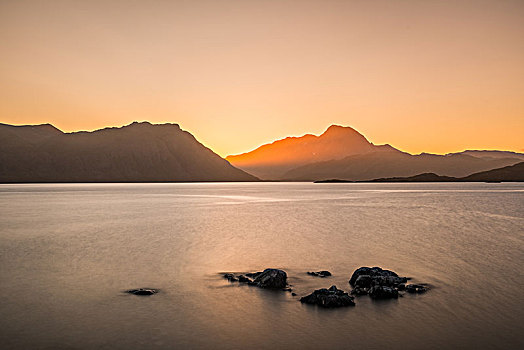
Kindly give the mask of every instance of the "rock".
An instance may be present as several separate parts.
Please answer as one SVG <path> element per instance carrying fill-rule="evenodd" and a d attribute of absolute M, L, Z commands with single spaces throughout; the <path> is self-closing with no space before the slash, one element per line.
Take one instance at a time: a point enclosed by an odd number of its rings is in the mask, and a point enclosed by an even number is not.
<path fill-rule="evenodd" d="M 375 299 L 385 299 L 398 298 L 398 292 L 395 288 L 387 286 L 378 285 L 374 285 L 376 286 L 371 287 L 368 293 L 370 297 L 371 297 Z"/>
<path fill-rule="evenodd" d="M 354 299 L 347 293 L 342 290 L 337 289 L 336 286 L 332 286 L 328 289 L 322 288 L 324 289 L 315 290 L 312 294 L 302 297 L 300 300 L 301 303 L 312 304 L 317 305 L 321 307 L 328 308 L 344 307 L 349 306 L 355 306 Z"/>
<path fill-rule="evenodd" d="M 406 292 L 414 294 L 415 293 L 425 293 L 429 288 L 428 289 L 427 285 L 421 284 L 408 284 L 410 285 L 406 285 L 405 288 Z"/>
<path fill-rule="evenodd" d="M 275 269 L 265 269 L 262 273 L 258 274 L 253 281 L 257 286 L 261 288 L 276 289 L 281 289 L 286 288 L 287 284 L 287 274 L 283 270 Z"/>
<path fill-rule="evenodd" d="M 293 292 L 290 294 L 293 296 L 297 296 L 297 294 Z"/>
<path fill-rule="evenodd" d="M 373 281 L 371 276 L 369 275 L 359 275 L 354 284 L 354 287 L 357 288 L 367 288 L 371 287 Z"/>
<path fill-rule="evenodd" d="M 406 290 L 407 277 L 400 277 L 394 272 L 389 270 L 385 270 L 379 267 L 361 267 L 355 271 L 348 282 L 355 288 L 350 293 L 354 295 L 363 295 L 367 294 L 376 299 L 397 298 L 399 297 L 398 290 Z"/>
<path fill-rule="evenodd" d="M 245 275 L 248 277 L 252 278 L 256 278 L 259 275 L 263 273 L 261 272 L 255 272 L 253 273 L 246 273 Z"/>
<path fill-rule="evenodd" d="M 355 287 L 351 292 L 352 295 L 356 295 L 359 296 L 363 295 L 367 295 L 369 290 L 368 288 L 363 288 Z"/>
<path fill-rule="evenodd" d="M 246 283 L 249 285 L 257 286 L 262 288 L 277 289 L 282 289 L 287 290 L 287 274 L 283 270 L 275 269 L 267 269 L 261 272 L 247 273 L 243 275 L 236 275 L 232 273 L 228 273 L 224 274 L 224 278 L 228 279 L 231 282 L 235 282 Z"/>
<path fill-rule="evenodd" d="M 324 271 L 312 272 L 307 272 L 309 275 L 323 278 L 325 277 L 332 276 L 332 275 L 329 271 L 323 270 Z"/>
<path fill-rule="evenodd" d="M 355 283 L 359 276 L 364 275 L 368 275 L 372 277 L 380 276 L 383 277 L 398 277 L 398 275 L 394 272 L 389 270 L 385 270 L 379 267 L 361 267 L 354 271 L 354 272 L 349 281 L 349 284 L 353 286 L 355 285 Z M 404 279 L 406 278 L 401 278 Z"/>
<path fill-rule="evenodd" d="M 247 283 L 252 282 L 252 280 L 248 278 L 243 275 L 239 275 L 238 277 L 238 281 L 242 283 Z"/>
<path fill-rule="evenodd" d="M 135 295 L 146 296 L 155 294 L 159 292 L 159 290 L 158 289 L 142 288 L 137 288 L 139 289 L 135 289 L 127 290 L 126 293 L 134 294 Z"/>
<path fill-rule="evenodd" d="M 233 282 L 237 282 L 238 280 L 234 275 L 230 273 L 226 273 L 225 275 L 224 273 L 224 278 L 228 279 L 228 281 Z"/>

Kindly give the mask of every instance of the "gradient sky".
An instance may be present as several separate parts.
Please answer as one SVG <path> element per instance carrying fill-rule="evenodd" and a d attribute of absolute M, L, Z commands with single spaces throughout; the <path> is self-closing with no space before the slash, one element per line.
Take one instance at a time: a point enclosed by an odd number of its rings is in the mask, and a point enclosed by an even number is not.
<path fill-rule="evenodd" d="M 401 0 L 317 1 L 253 0 L 233 1 L 211 0 L 166 1 L 52 0 L 46 1 L 0 0 L 0 122 L 15 124 L 51 123 L 65 131 L 88 130 L 127 124 L 133 121 L 176 122 L 222 156 L 244 152 L 279 138 L 322 132 L 331 124 L 352 126 L 376 144 L 389 143 L 405 151 L 442 153 L 472 149 L 524 150 L 524 0 L 460 1 Z"/>

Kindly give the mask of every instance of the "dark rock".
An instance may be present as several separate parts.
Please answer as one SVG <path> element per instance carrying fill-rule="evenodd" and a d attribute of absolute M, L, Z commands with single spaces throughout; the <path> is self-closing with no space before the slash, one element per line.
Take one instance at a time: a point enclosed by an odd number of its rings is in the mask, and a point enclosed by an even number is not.
<path fill-rule="evenodd" d="M 158 293 L 159 291 L 158 289 L 142 288 L 137 288 L 139 289 L 134 289 L 128 290 L 125 292 L 136 295 L 145 296 L 152 295 Z"/>
<path fill-rule="evenodd" d="M 328 271 L 322 270 L 324 271 L 312 272 L 308 272 L 306 273 L 312 276 L 320 277 L 324 278 L 325 277 L 332 276 L 332 274 Z"/>
<path fill-rule="evenodd" d="M 374 285 L 376 286 L 371 287 L 368 293 L 370 297 L 371 297 L 375 299 L 385 299 L 398 298 L 398 292 L 395 288 L 387 286 L 378 285 Z"/>
<path fill-rule="evenodd" d="M 352 295 L 356 295 L 359 296 L 363 295 L 367 295 L 369 290 L 368 288 L 363 288 L 355 287 L 351 292 Z"/>
<path fill-rule="evenodd" d="M 290 288 L 285 288 L 281 290 L 285 291 L 290 292 L 293 290 Z"/>
<path fill-rule="evenodd" d="M 297 296 L 297 294 L 293 292 L 290 294 L 293 296 Z"/>
<path fill-rule="evenodd" d="M 261 272 L 255 272 L 253 273 L 248 273 L 244 274 L 248 277 L 253 278 L 259 277 L 257 276 L 263 273 Z"/>
<path fill-rule="evenodd" d="M 228 281 L 233 282 L 239 281 L 238 280 L 234 275 L 230 273 L 226 273 L 225 275 L 224 273 L 224 278 L 228 279 Z"/>
<path fill-rule="evenodd" d="M 410 285 L 406 285 L 405 288 L 406 292 L 414 294 L 415 293 L 425 293 L 429 288 L 428 289 L 427 285 L 421 284 L 408 284 Z"/>
<path fill-rule="evenodd" d="M 354 271 L 354 272 L 349 281 L 350 285 L 354 286 L 356 281 L 359 276 L 364 275 L 368 275 L 372 277 L 380 276 L 383 277 L 398 277 L 398 275 L 394 272 L 389 270 L 385 270 L 379 267 L 361 267 Z"/>
<path fill-rule="evenodd" d="M 252 280 L 248 278 L 243 275 L 239 275 L 238 277 L 238 281 L 242 283 L 247 283 L 252 282 Z"/>
<path fill-rule="evenodd" d="M 283 270 L 275 269 L 266 269 L 261 273 L 256 276 L 253 282 L 260 288 L 279 289 L 285 288 L 287 285 L 287 274 Z"/>
<path fill-rule="evenodd" d="M 354 284 L 354 287 L 357 288 L 367 288 L 371 287 L 373 281 L 371 276 L 369 275 L 359 275 Z"/>
<path fill-rule="evenodd" d="M 301 303 L 312 304 L 317 305 L 321 307 L 328 308 L 342 307 L 349 306 L 355 306 L 354 298 L 347 293 L 342 290 L 337 289 L 336 286 L 332 286 L 328 289 L 322 288 L 324 289 L 315 290 L 312 294 L 302 297 L 300 300 Z"/>
<path fill-rule="evenodd" d="M 394 272 L 389 270 L 385 270 L 379 267 L 361 267 L 355 271 L 348 282 L 355 288 L 350 293 L 354 295 L 363 295 L 367 294 L 376 299 L 398 298 L 399 294 L 398 293 L 399 290 L 407 290 L 406 284 L 408 280 L 408 277 L 400 277 Z M 423 292 L 421 288 L 410 287 L 412 291 L 409 293 L 417 293 L 419 289 Z"/>

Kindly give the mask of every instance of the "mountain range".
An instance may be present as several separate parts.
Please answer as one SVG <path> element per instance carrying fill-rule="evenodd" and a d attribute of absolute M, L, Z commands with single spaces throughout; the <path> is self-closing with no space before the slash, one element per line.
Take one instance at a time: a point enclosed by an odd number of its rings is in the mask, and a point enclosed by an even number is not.
<path fill-rule="evenodd" d="M 309 134 L 299 137 L 289 137 L 260 147 L 248 153 L 229 156 L 224 159 L 196 140 L 194 136 L 180 128 L 178 124 L 151 124 L 147 122 L 134 123 L 118 128 L 107 128 L 90 132 L 64 133 L 50 124 L 18 126 L 0 124 L 0 183 L 46 182 L 141 182 L 244 181 L 274 180 L 281 181 L 315 181 L 329 179 L 353 181 L 394 178 L 406 178 L 429 173 L 439 177 L 462 178 L 474 173 L 510 166 L 524 161 L 524 154 L 515 152 L 471 150 L 443 155 L 425 153 L 414 155 L 399 150 L 389 145 L 374 145 L 353 128 L 333 125 L 319 136 Z"/>
<path fill-rule="evenodd" d="M 257 181 L 257 178 L 235 167 L 196 140 L 189 132 L 183 130 L 176 124 L 153 125 L 147 122 L 135 123 L 119 128 L 107 128 L 91 132 L 64 133 L 50 124 L 27 126 L 14 126 L 0 123 L 0 182 L 7 183 L 34 182 L 159 182 L 182 181 Z"/>
<path fill-rule="evenodd" d="M 226 157 L 231 164 L 264 180 L 305 181 L 314 181 L 328 179 L 340 179 L 354 181 L 370 180 L 380 178 L 414 176 L 423 173 L 434 173 L 441 176 L 462 177 L 475 173 L 515 164 L 524 160 L 524 154 L 504 151 L 467 151 L 442 155 L 424 153 L 416 155 L 403 152 L 389 145 L 374 145 L 353 128 L 333 125 L 319 136 L 307 134 L 301 137 L 290 137 L 264 145 L 250 152 Z"/>
<path fill-rule="evenodd" d="M 504 167 L 476 173 L 460 178 L 438 175 L 434 173 L 425 173 L 407 177 L 400 177 L 382 178 L 366 181 L 352 181 L 335 179 L 315 181 L 317 183 L 333 183 L 356 182 L 383 182 L 387 183 L 404 182 L 524 182 L 524 162 L 521 162 L 514 165 Z"/>

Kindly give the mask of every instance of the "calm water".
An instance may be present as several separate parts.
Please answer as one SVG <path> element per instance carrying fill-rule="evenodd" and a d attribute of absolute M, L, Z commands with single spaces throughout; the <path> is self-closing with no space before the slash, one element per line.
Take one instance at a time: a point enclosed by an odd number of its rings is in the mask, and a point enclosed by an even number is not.
<path fill-rule="evenodd" d="M 524 260 L 524 184 L 334 184 L 264 183 L 260 184 L 118 184 L 0 185 L 0 279 L 3 297 L 0 306 L 0 344 L 2 348 L 97 349 L 178 348 L 295 349 L 318 348 L 401 349 L 484 348 L 516 349 L 524 347 L 524 288 L 522 268 Z M 358 266 L 382 266 L 436 287 L 425 295 L 408 295 L 393 301 L 372 302 L 368 297 L 359 297 L 354 308 L 325 310 L 299 303 L 298 298 L 314 289 L 333 285 L 349 291 L 348 278 Z M 297 296 L 228 283 L 218 273 L 256 271 L 273 266 L 286 270 Z M 147 298 L 124 294 L 122 290 L 138 287 L 160 287 L 161 293 Z M 305 275 L 306 270 L 329 269 L 335 276 L 323 280 Z"/>

